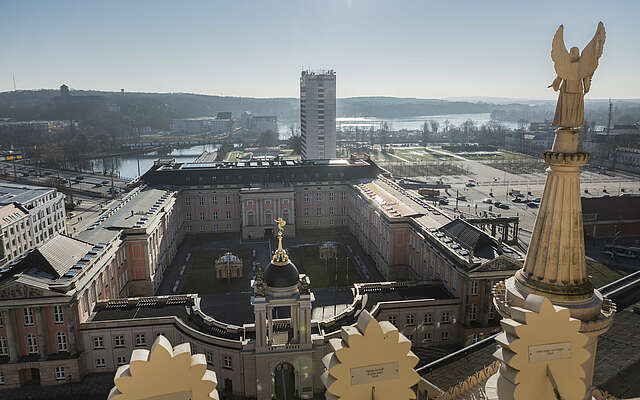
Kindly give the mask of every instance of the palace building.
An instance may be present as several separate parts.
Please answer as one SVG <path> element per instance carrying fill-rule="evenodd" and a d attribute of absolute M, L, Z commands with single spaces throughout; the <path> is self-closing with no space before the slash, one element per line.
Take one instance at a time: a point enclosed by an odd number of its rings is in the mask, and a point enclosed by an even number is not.
<path fill-rule="evenodd" d="M 97 221 L 73 238 L 61 234 L 0 270 L 0 388 L 36 383 L 47 385 L 80 380 L 87 374 L 111 371 L 128 362 L 132 349 L 149 347 L 159 333 L 176 342 L 190 342 L 196 351 L 206 354 L 209 367 L 217 372 L 221 390 L 237 395 L 269 399 L 285 386 L 304 399 L 324 390 L 319 376 L 308 371 L 322 369 L 321 358 L 329 352 L 328 340 L 339 337 L 341 327 L 355 324 L 360 311 L 366 308 L 375 318 L 392 322 L 412 343 L 414 350 L 426 363 L 462 346 L 482 340 L 499 330 L 498 315 L 492 304 L 491 286 L 513 275 L 522 266 L 523 254 L 465 221 L 447 217 L 396 184 L 390 174 L 365 157 L 335 160 L 183 163 L 160 159 L 142 178 L 140 185 L 103 212 Z M 231 293 L 204 301 L 198 294 L 163 296 L 155 295 L 185 235 L 218 232 L 236 233 L 244 240 L 270 238 L 279 229 L 275 219 L 282 219 L 284 236 L 295 237 L 319 229 L 341 228 L 350 231 L 386 282 L 369 281 L 338 289 L 315 289 L 307 276 L 299 274 L 293 260 L 275 261 L 256 276 L 250 292 Z"/>

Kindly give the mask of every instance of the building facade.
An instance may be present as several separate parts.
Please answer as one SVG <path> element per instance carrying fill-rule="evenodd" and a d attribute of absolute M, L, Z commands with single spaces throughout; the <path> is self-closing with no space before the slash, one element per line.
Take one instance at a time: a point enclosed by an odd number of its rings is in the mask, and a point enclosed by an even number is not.
<path fill-rule="evenodd" d="M 323 389 L 318 377 L 309 378 L 305 371 L 321 368 L 321 359 L 328 351 L 328 340 L 339 337 L 340 327 L 355 323 L 356 312 L 364 308 L 377 317 L 394 323 L 412 342 L 415 350 L 423 349 L 424 357 L 483 338 L 499 329 L 489 291 L 493 282 L 514 273 L 523 255 L 462 220 L 450 220 L 399 186 L 370 160 L 356 157 L 347 160 L 267 161 L 176 164 L 167 160 L 156 164 L 142 179 L 143 183 L 105 211 L 99 219 L 73 239 L 60 234 L 0 273 L 0 308 L 3 317 L 0 327 L 0 371 L 8 388 L 34 382 L 45 384 L 64 383 L 63 376 L 70 374 L 74 381 L 89 373 L 113 370 L 127 362 L 133 348 L 149 346 L 160 332 L 174 342 L 190 341 L 195 352 L 204 352 L 218 375 L 223 389 L 236 395 L 271 398 L 285 380 L 303 398 Z M 405 283 L 358 283 L 341 298 L 334 293 L 309 293 L 309 282 L 301 275 L 284 290 L 266 290 L 275 284 L 265 271 L 263 286 L 253 286 L 252 314 L 231 316 L 237 321 L 203 313 L 196 297 L 154 297 L 185 233 L 234 232 L 246 239 L 261 239 L 274 234 L 278 217 L 288 222 L 284 229 L 289 236 L 324 228 L 339 227 L 349 230 L 386 280 Z M 62 305 L 65 325 L 58 326 L 60 310 L 55 305 Z"/>
<path fill-rule="evenodd" d="M 0 267 L 9 263 L 24 255 L 28 251 L 45 243 L 61 233 L 66 233 L 66 213 L 64 205 L 64 195 L 53 188 L 6 183 L 1 183 L 0 188 L 0 214 L 9 219 L 0 222 L 0 226 L 9 228 L 2 237 L 4 253 L 0 259 Z M 17 224 L 10 217 L 21 219 Z M 26 218 L 17 215 L 25 214 Z"/>
<path fill-rule="evenodd" d="M 308 70 L 302 72 L 300 80 L 300 119 L 302 146 L 302 159 L 327 159 L 336 158 L 336 76 L 333 70 L 315 72 Z"/>

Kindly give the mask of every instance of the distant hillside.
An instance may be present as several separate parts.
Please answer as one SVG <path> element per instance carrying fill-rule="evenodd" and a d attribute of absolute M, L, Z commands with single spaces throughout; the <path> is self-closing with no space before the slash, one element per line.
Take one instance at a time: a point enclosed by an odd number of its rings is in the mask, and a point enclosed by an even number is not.
<path fill-rule="evenodd" d="M 217 96 L 182 93 L 128 93 L 73 90 L 70 95 L 74 97 L 89 96 L 104 96 L 105 104 L 115 104 L 119 106 L 124 119 L 134 121 L 139 125 L 148 125 L 158 129 L 167 129 L 171 118 L 210 116 L 222 111 L 231 111 L 237 119 L 242 111 L 249 111 L 256 115 L 275 115 L 282 120 L 299 120 L 299 101 L 295 98 L 258 98 Z M 356 97 L 337 100 L 337 116 L 366 116 L 382 118 L 398 118 L 418 116 L 453 114 L 492 113 L 502 120 L 516 121 L 523 118 L 530 121 L 552 118 L 556 101 L 536 101 L 513 99 L 513 103 L 507 103 L 507 99 L 492 98 L 499 104 L 481 101 L 452 101 L 447 100 L 385 97 Z M 7 92 L 0 93 L 0 118 L 8 117 L 20 120 L 55 119 L 74 119 L 101 118 L 94 115 L 88 118 L 84 111 L 65 109 L 65 114 L 61 116 L 60 108 L 52 107 L 58 90 L 42 90 Z M 615 101 L 617 118 L 623 122 L 640 120 L 640 102 L 633 100 Z M 607 102 L 602 100 L 586 101 L 586 118 L 601 121 L 607 118 Z M 111 118 L 110 114 L 106 114 L 101 117 Z"/>

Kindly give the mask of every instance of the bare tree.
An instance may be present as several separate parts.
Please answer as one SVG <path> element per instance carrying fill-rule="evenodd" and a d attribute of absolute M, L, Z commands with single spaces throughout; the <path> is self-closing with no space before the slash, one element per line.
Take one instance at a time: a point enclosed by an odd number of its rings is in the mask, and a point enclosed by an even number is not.
<path fill-rule="evenodd" d="M 439 122 L 435 120 L 430 120 L 429 123 L 431 127 L 431 131 L 435 137 L 436 135 L 437 137 L 439 126 Z"/>

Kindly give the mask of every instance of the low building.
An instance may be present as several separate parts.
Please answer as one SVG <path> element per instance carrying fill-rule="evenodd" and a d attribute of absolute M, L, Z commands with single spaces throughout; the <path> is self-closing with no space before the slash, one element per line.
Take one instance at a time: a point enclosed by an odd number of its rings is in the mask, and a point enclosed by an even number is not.
<path fill-rule="evenodd" d="M 216 118 L 210 117 L 201 117 L 197 118 L 192 118 L 172 119 L 170 122 L 170 131 L 185 134 L 195 134 L 207 132 L 211 129 L 211 122 Z"/>
<path fill-rule="evenodd" d="M 635 173 L 640 173 L 640 148 L 622 147 L 617 147 L 615 153 L 615 168 L 619 170 Z"/>
<path fill-rule="evenodd" d="M 229 252 L 227 252 L 216 260 L 215 264 L 216 278 L 221 279 L 242 278 L 243 274 L 243 264 L 242 260 L 238 257 Z"/>
<path fill-rule="evenodd" d="M 278 132 L 277 120 L 277 116 L 252 116 L 251 118 L 249 131 L 259 134 L 266 132 Z"/>
<path fill-rule="evenodd" d="M 621 196 L 606 196 L 594 198 L 582 197 L 583 230 L 586 238 L 594 239 L 617 238 L 635 238 L 640 237 L 640 195 L 625 194 Z"/>
<path fill-rule="evenodd" d="M 217 118 L 210 121 L 209 124 L 211 133 L 216 134 L 231 133 L 233 126 L 233 121 L 230 119 L 219 119 Z"/>
<path fill-rule="evenodd" d="M 25 254 L 33 247 L 33 237 L 31 236 L 30 219 L 27 210 L 17 204 L 10 204 L 0 207 L 0 266 L 7 265 Z"/>
<path fill-rule="evenodd" d="M 0 207 L 10 207 L 6 213 L 11 214 L 15 207 L 19 207 L 22 212 L 28 214 L 28 219 L 25 223 L 24 233 L 21 238 L 13 237 L 7 239 L 19 241 L 23 244 L 15 245 L 21 248 L 20 253 L 24 254 L 26 250 L 32 249 L 45 243 L 61 233 L 66 233 L 66 213 L 64 205 L 64 195 L 53 188 L 7 183 L 0 183 Z M 0 266 L 4 265 L 0 261 Z"/>

